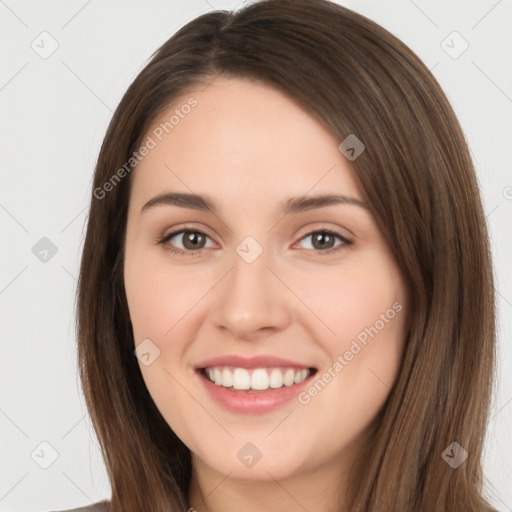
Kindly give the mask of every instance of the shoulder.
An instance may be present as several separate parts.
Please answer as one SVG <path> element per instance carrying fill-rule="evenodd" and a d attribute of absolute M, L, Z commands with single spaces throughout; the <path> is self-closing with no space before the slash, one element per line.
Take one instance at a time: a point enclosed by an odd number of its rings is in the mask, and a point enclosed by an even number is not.
<path fill-rule="evenodd" d="M 57 512 L 107 512 L 109 511 L 109 501 L 102 501 L 86 506 L 61 511 Z M 52 512 L 56 512 L 58 511 L 54 511 Z"/>

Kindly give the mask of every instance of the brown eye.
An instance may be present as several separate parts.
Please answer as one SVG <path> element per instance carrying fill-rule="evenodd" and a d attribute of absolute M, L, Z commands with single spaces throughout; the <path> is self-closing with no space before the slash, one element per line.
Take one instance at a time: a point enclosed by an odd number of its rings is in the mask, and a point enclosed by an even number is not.
<path fill-rule="evenodd" d="M 180 254 L 185 254 L 188 252 L 192 253 L 197 250 L 201 250 L 205 248 L 205 244 L 209 237 L 200 231 L 188 230 L 183 230 L 174 232 L 164 236 L 158 243 L 162 245 L 167 249 Z"/>
<path fill-rule="evenodd" d="M 183 232 L 182 239 L 183 244 L 186 249 L 193 250 L 199 249 L 203 248 L 206 238 L 202 233 L 196 232 L 186 231 L 188 232 Z"/>
<path fill-rule="evenodd" d="M 312 235 L 312 244 L 315 249 L 330 249 L 334 247 L 335 240 L 335 236 L 329 233 L 319 232 Z"/>
<path fill-rule="evenodd" d="M 329 254 L 352 244 L 352 241 L 349 240 L 340 233 L 333 231 L 324 229 L 324 230 L 313 231 L 302 238 L 301 241 L 311 238 L 311 249 L 318 252 L 320 254 Z M 336 244 L 336 239 L 338 239 L 342 242 Z"/>

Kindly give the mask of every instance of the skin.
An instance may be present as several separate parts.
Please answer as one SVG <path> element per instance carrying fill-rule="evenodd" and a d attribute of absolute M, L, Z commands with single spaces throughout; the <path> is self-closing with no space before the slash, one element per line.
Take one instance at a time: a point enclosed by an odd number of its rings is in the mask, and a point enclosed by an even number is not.
<path fill-rule="evenodd" d="M 192 451 L 193 475 L 188 495 L 190 506 L 202 511 L 339 510 L 346 488 L 347 473 L 362 448 L 369 424 L 385 403 L 396 376 L 403 347 L 405 315 L 405 287 L 393 256 L 368 209 L 352 204 L 337 204 L 298 213 L 280 214 L 280 203 L 291 197 L 334 192 L 362 200 L 349 162 L 338 149 L 340 141 L 291 99 L 273 88 L 250 80 L 219 77 L 206 87 L 196 88 L 178 100 L 155 121 L 148 134 L 192 96 L 199 102 L 144 158 L 133 173 L 126 236 L 124 280 L 136 346 L 148 337 L 161 353 L 149 366 L 138 362 L 150 395 L 169 425 Z M 319 368 L 318 376 L 331 367 L 365 328 L 373 325 L 396 301 L 403 307 L 305 406 L 294 399 L 274 411 L 254 416 L 230 412 L 213 402 L 193 370 L 194 365 L 210 357 L 229 354 L 279 356 Z M 143 205 L 157 195 L 170 191 L 208 195 L 218 205 L 219 214 L 170 205 L 158 205 L 141 212 Z M 185 225 L 208 235 L 194 255 L 176 255 L 155 241 Z M 328 255 L 309 235 L 323 229 L 334 229 L 354 243 L 345 246 L 338 237 L 326 247 L 341 249 Z M 249 235 L 264 249 L 253 263 L 247 263 L 235 249 Z M 244 466 L 236 454 L 247 442 L 253 443 L 263 456 L 251 469 Z M 188 250 L 182 233 L 177 235 L 165 245 Z"/>

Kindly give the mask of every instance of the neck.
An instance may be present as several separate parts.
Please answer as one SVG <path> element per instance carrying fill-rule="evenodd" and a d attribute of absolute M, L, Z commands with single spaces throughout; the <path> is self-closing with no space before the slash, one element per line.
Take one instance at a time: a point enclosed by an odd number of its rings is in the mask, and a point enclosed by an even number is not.
<path fill-rule="evenodd" d="M 268 512 L 304 512 L 304 510 L 313 510 L 317 512 L 344 512 L 343 498 L 346 490 L 347 468 L 341 467 L 338 459 L 316 470 L 279 479 L 272 477 L 269 471 L 265 480 L 251 480 L 234 478 L 231 473 L 223 474 L 208 466 L 196 456 L 192 455 L 193 471 L 188 493 L 190 507 L 198 512 L 254 512 L 264 510 Z"/>

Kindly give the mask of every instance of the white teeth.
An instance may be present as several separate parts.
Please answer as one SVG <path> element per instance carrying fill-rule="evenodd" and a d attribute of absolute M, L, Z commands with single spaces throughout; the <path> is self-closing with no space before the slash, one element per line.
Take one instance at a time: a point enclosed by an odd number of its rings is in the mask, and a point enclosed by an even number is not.
<path fill-rule="evenodd" d="M 283 377 L 282 372 L 278 369 L 274 369 L 271 371 L 270 378 L 270 387 L 273 388 L 279 388 L 283 386 Z"/>
<path fill-rule="evenodd" d="M 252 373 L 251 380 L 251 389 L 258 390 L 263 390 L 268 389 L 269 385 L 269 377 L 265 369 L 257 369 Z"/>
<path fill-rule="evenodd" d="M 309 373 L 309 370 L 305 369 L 300 369 L 302 370 L 297 371 L 295 375 L 294 383 L 297 384 L 305 380 L 307 377 Z"/>
<path fill-rule="evenodd" d="M 227 369 L 222 370 L 222 385 L 225 387 L 231 387 L 233 384 L 233 377 L 232 373 Z"/>
<path fill-rule="evenodd" d="M 290 386 L 294 384 L 295 374 L 294 370 L 292 369 L 288 369 L 284 375 L 283 381 L 285 386 Z"/>
<path fill-rule="evenodd" d="M 243 368 L 214 367 L 216 368 L 206 368 L 206 375 L 209 380 L 217 385 L 238 390 L 248 390 L 250 389 L 260 391 L 271 388 L 276 389 L 284 386 L 288 387 L 303 382 L 310 374 L 310 369 L 278 368 L 261 368 L 250 370 Z"/>
<path fill-rule="evenodd" d="M 250 389 L 251 381 L 249 373 L 246 369 L 240 368 L 236 368 L 233 373 L 232 386 L 236 389 L 244 390 L 245 389 Z"/>

